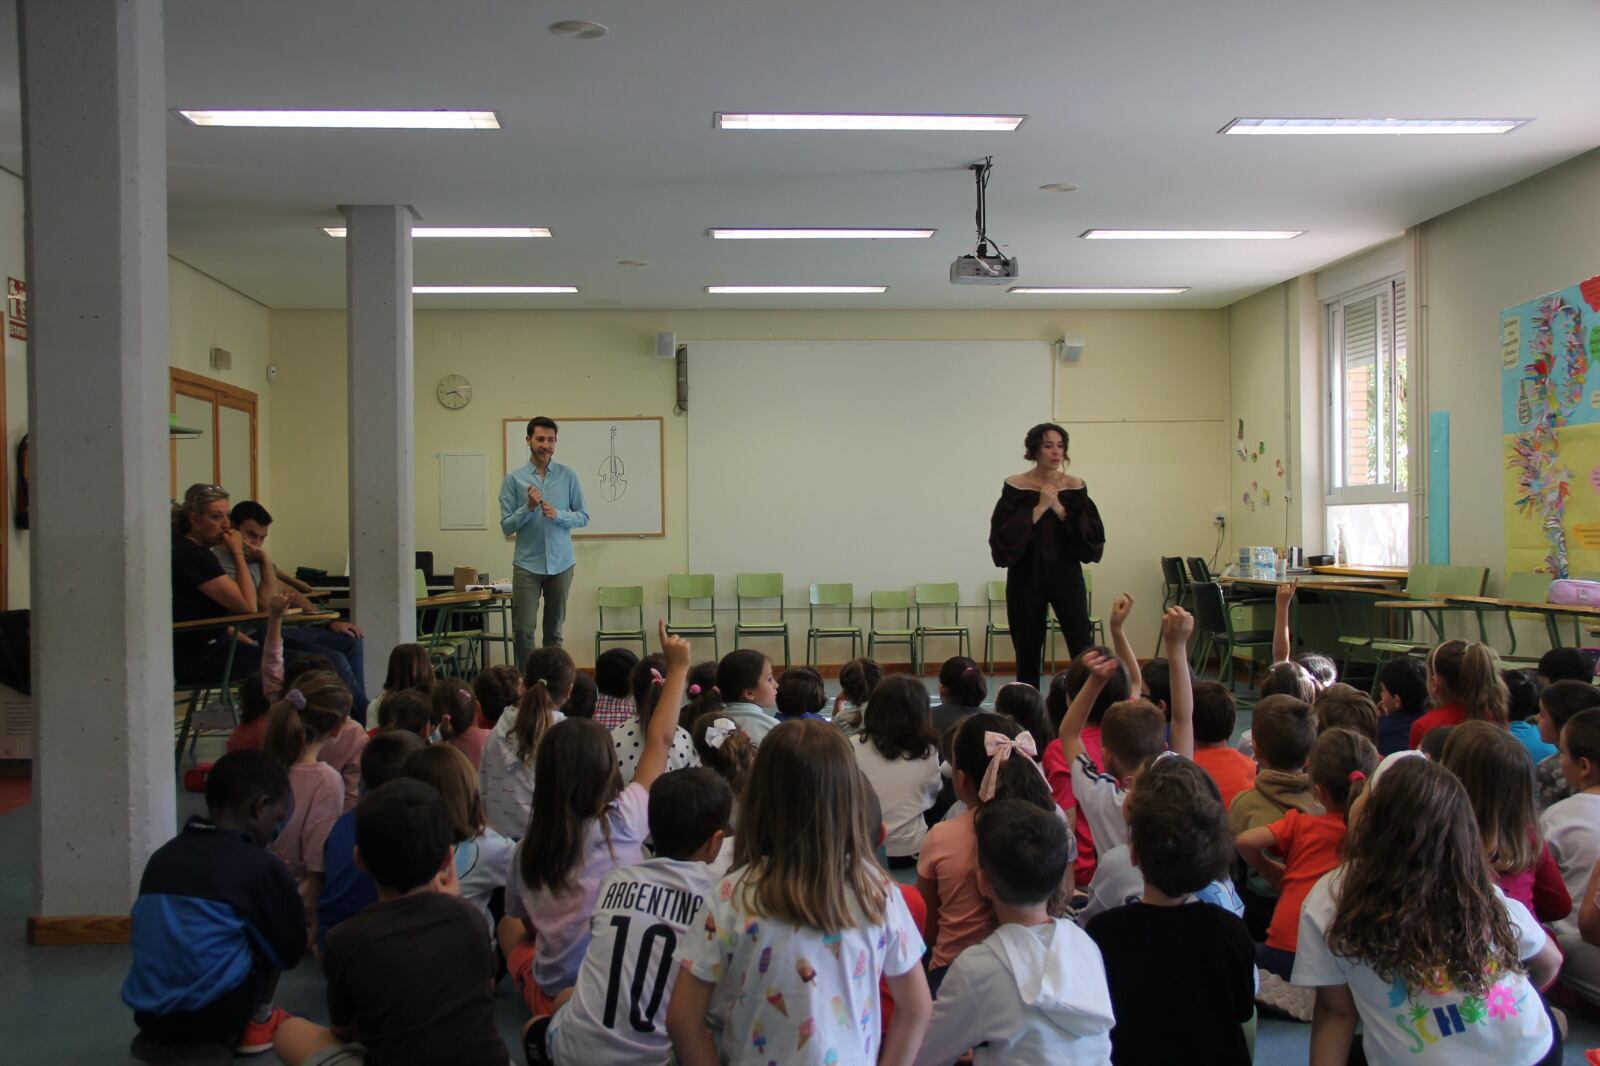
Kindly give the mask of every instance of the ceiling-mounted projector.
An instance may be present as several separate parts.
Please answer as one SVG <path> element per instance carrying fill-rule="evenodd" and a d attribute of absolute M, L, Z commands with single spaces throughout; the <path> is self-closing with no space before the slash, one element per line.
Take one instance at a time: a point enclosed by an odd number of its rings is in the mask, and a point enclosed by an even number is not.
<path fill-rule="evenodd" d="M 1019 259 L 996 256 L 968 255 L 955 258 L 950 267 L 950 281 L 954 284 L 998 284 L 1016 281 L 1020 275 Z"/>
<path fill-rule="evenodd" d="M 972 164 L 969 168 L 975 175 L 977 198 L 976 220 L 978 243 L 974 254 L 958 257 L 950 266 L 950 283 L 955 284 L 1002 284 L 1016 281 L 1020 275 L 1019 259 L 1004 255 L 997 244 L 986 236 L 986 188 L 992 164 L 992 157 L 987 157 L 983 162 Z"/>

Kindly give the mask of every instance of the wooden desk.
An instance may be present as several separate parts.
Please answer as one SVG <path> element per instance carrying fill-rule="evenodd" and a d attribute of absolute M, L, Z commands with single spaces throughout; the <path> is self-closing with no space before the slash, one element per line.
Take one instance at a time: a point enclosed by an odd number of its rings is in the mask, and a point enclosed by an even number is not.
<path fill-rule="evenodd" d="M 1447 602 L 1435 600 L 1419 600 L 1389 599 L 1378 602 L 1373 605 L 1376 609 L 1406 610 L 1431 610 L 1448 609 L 1451 605 Z"/>
<path fill-rule="evenodd" d="M 416 606 L 420 609 L 425 609 L 487 602 L 494 594 L 486 589 L 477 591 L 455 592 L 446 593 L 417 599 Z"/>
<path fill-rule="evenodd" d="M 1392 582 L 1403 583 L 1408 580 L 1409 572 L 1407 567 L 1361 566 L 1321 566 L 1312 568 L 1314 574 L 1347 577 L 1364 577 L 1380 579 Z"/>
<path fill-rule="evenodd" d="M 1295 584 L 1300 591 L 1328 591 L 1378 595 L 1403 596 L 1404 593 L 1390 587 L 1393 582 L 1376 578 L 1293 575 L 1284 578 L 1226 577 L 1218 579 L 1221 584 L 1275 589 L 1284 585 Z"/>
<path fill-rule="evenodd" d="M 1493 597 L 1462 595 L 1446 595 L 1441 597 L 1449 602 L 1473 606 L 1481 610 L 1491 610 L 1542 615 L 1545 621 L 1552 648 L 1563 647 L 1558 620 L 1562 618 L 1583 619 L 1600 622 L 1600 606 L 1591 606 L 1501 599 Z"/>
<path fill-rule="evenodd" d="M 219 616 L 203 619 L 173 623 L 174 632 L 192 631 L 258 622 L 266 622 L 269 618 L 268 612 L 253 613 Z M 340 616 L 337 612 L 303 612 L 299 609 L 289 609 L 284 614 L 285 621 L 292 618 L 296 623 L 318 623 L 338 620 Z"/>

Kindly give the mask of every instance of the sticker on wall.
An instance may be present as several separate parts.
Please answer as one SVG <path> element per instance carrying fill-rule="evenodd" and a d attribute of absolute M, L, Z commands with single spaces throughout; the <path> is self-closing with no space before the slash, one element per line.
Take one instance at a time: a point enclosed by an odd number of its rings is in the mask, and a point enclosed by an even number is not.
<path fill-rule="evenodd" d="M 1237 435 L 1236 439 L 1242 442 L 1244 439 L 1244 420 L 1239 418 L 1238 423 Z"/>
<path fill-rule="evenodd" d="M 1284 477 L 1285 472 L 1282 460 L 1275 460 L 1276 476 L 1280 478 Z"/>
<path fill-rule="evenodd" d="M 1270 490 L 1266 489 L 1262 489 L 1262 506 L 1266 507 L 1270 507 L 1272 498 Z"/>
<path fill-rule="evenodd" d="M 1266 451 L 1265 441 L 1260 441 L 1258 444 L 1258 450 L 1259 454 L 1264 455 Z"/>
<path fill-rule="evenodd" d="M 1250 455 L 1243 444 L 1237 444 L 1235 450 L 1238 457 L 1241 461 L 1246 461 Z"/>
<path fill-rule="evenodd" d="M 1259 453 L 1255 452 L 1250 452 L 1250 462 L 1257 462 L 1259 459 Z"/>
<path fill-rule="evenodd" d="M 1257 509 L 1250 492 L 1247 491 L 1242 494 L 1242 501 L 1245 507 L 1253 512 Z"/>

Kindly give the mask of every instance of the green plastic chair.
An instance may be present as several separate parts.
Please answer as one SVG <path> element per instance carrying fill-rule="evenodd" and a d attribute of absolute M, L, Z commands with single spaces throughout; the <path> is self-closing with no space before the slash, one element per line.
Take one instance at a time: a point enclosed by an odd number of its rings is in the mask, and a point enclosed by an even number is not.
<path fill-rule="evenodd" d="M 1352 663 L 1380 664 L 1392 655 L 1373 647 L 1375 641 L 1394 642 L 1397 638 L 1389 632 L 1378 633 L 1362 630 L 1341 617 L 1338 597 L 1330 597 L 1334 608 L 1340 656 L 1340 674 L 1345 674 Z M 1438 594 L 1438 587 L 1444 573 L 1444 567 L 1423 565 L 1410 567 L 1404 592 L 1414 599 L 1425 599 Z M 1413 632 L 1409 615 L 1413 612 L 1401 612 L 1406 627 L 1404 639 L 1409 639 Z"/>
<path fill-rule="evenodd" d="M 913 673 L 920 676 L 920 667 L 915 640 L 916 631 L 912 623 L 913 601 L 911 593 L 905 590 L 872 591 L 869 600 L 869 628 L 867 638 L 867 657 L 874 657 L 877 645 L 906 645 L 910 650 Z M 877 619 L 880 612 L 900 615 L 901 627 L 881 627 Z"/>
<path fill-rule="evenodd" d="M 1481 641 L 1487 644 L 1482 605 L 1462 604 L 1401 614 L 1423 614 L 1433 631 L 1432 638 L 1418 632 L 1414 625 L 1410 626 L 1410 639 L 1379 638 L 1372 641 L 1370 647 L 1380 660 L 1400 655 L 1424 655 L 1435 645 L 1445 639 L 1444 615 L 1448 612 L 1461 611 L 1471 612 L 1477 620 Z M 1426 595 L 1444 597 L 1455 595 L 1483 596 L 1489 571 L 1484 567 L 1460 566 L 1437 567 L 1437 579 Z M 1406 591 L 1411 592 L 1410 580 Z"/>
<path fill-rule="evenodd" d="M 985 659 L 991 676 L 995 671 L 995 662 L 993 652 L 994 638 L 998 636 L 1009 637 L 1011 631 L 1008 621 L 997 623 L 994 617 L 996 605 L 1004 606 L 1006 602 L 1006 582 L 1001 579 L 987 582 L 986 590 Z"/>
<path fill-rule="evenodd" d="M 1092 574 L 1086 568 L 1083 572 L 1086 595 L 1086 607 L 1090 615 L 1091 641 L 1098 645 L 1106 645 L 1106 636 L 1103 621 L 1093 615 L 1093 587 Z M 1057 658 L 1055 648 L 1055 637 L 1063 632 L 1060 622 L 1053 613 L 1048 613 L 1046 622 L 1047 652 L 1051 674 L 1057 670 Z"/>
<path fill-rule="evenodd" d="M 1549 587 L 1553 579 L 1549 574 L 1533 572 L 1510 572 L 1506 576 L 1500 597 L 1509 600 L 1543 603 L 1547 601 Z M 1560 620 L 1552 616 L 1485 606 L 1483 610 L 1499 613 L 1504 620 L 1510 649 L 1500 655 L 1501 662 L 1508 666 L 1532 666 L 1537 664 L 1538 657 L 1516 656 L 1518 642 L 1515 621 L 1535 622 L 1548 626 Z"/>
<path fill-rule="evenodd" d="M 1214 649 L 1219 653 L 1218 681 L 1228 686 L 1231 693 L 1234 679 L 1234 659 L 1236 651 L 1252 652 L 1260 648 L 1272 648 L 1272 634 L 1270 630 L 1239 631 L 1234 628 L 1231 607 L 1226 601 L 1220 585 L 1215 582 L 1194 582 L 1189 586 L 1195 609 L 1195 628 L 1199 643 L 1197 661 L 1203 665 Z"/>
<path fill-rule="evenodd" d="M 853 622 L 853 585 L 849 583 L 813 584 L 809 587 L 806 665 L 814 664 L 818 646 L 821 641 L 831 639 L 849 639 L 851 643 L 851 658 L 855 658 L 863 636 L 862 628 Z M 815 618 L 818 608 L 836 610 L 842 607 L 846 611 L 845 625 L 818 625 Z"/>
<path fill-rule="evenodd" d="M 436 673 L 442 677 L 456 676 L 474 677 L 478 671 L 478 653 L 485 635 L 484 629 L 451 630 L 450 625 L 460 605 L 445 605 L 434 608 L 419 608 L 417 620 L 418 639 L 427 649 Z M 418 600 L 429 598 L 426 575 L 421 569 L 415 571 L 415 593 Z M 434 621 L 431 631 L 424 625 L 428 611 L 434 611 Z"/>
<path fill-rule="evenodd" d="M 971 655 L 971 638 L 969 627 L 960 623 L 960 593 L 959 582 L 918 583 L 914 588 L 915 623 L 914 638 L 916 642 L 914 663 L 926 662 L 926 642 L 929 637 L 954 637 L 957 641 L 957 654 Z M 930 624 L 923 619 L 924 608 L 933 610 L 952 609 L 952 618 L 948 624 Z"/>
<path fill-rule="evenodd" d="M 205 708 L 212 693 L 217 693 L 219 701 L 227 712 L 232 715 L 236 725 L 238 720 L 238 708 L 234 691 L 241 686 L 241 680 L 233 677 L 234 656 L 238 645 L 239 629 L 235 625 L 230 636 L 228 651 L 220 680 L 215 682 L 175 683 L 175 707 L 177 697 L 187 696 L 184 714 L 177 728 L 175 759 L 181 759 L 186 746 L 190 747 L 191 758 L 194 754 L 193 747 L 202 732 L 212 732 L 198 726 L 194 720 L 196 713 Z M 188 627 L 185 632 L 221 628 L 228 623 L 219 623 L 215 626 Z"/>
<path fill-rule="evenodd" d="M 644 590 L 642 586 L 600 586 L 597 591 L 597 603 L 598 617 L 595 639 L 595 659 L 600 655 L 602 642 L 639 642 L 641 646 L 641 659 L 649 654 L 647 639 L 643 622 L 643 609 Z M 634 613 L 634 628 L 607 628 L 605 614 L 606 610 L 627 611 L 631 609 Z"/>
<path fill-rule="evenodd" d="M 736 605 L 735 649 L 741 647 L 740 638 L 746 636 L 756 638 L 781 637 L 784 645 L 784 668 L 790 664 L 789 627 L 784 617 L 784 581 L 782 573 L 748 573 L 735 576 Z M 748 608 L 754 610 L 772 610 L 772 600 L 776 600 L 777 620 L 769 621 L 756 620 L 746 621 L 744 611 Z"/>
<path fill-rule="evenodd" d="M 718 631 L 715 616 L 715 577 L 710 574 L 671 574 L 667 580 L 667 633 L 690 640 L 709 637 L 713 642 L 713 659 L 720 659 Z M 695 612 L 689 620 L 682 619 L 684 611 Z M 679 604 L 679 614 L 675 618 L 674 607 Z"/>

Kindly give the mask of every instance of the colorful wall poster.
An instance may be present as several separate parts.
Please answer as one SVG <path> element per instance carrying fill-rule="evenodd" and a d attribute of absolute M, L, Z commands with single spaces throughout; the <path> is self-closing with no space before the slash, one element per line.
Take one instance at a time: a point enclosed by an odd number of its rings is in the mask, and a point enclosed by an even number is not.
<path fill-rule="evenodd" d="M 1501 312 L 1500 323 L 1506 550 L 1508 572 L 1534 570 L 1561 578 L 1600 570 L 1600 539 L 1590 532 L 1600 528 L 1600 374 L 1591 376 L 1591 356 L 1600 346 L 1600 275 Z"/>

